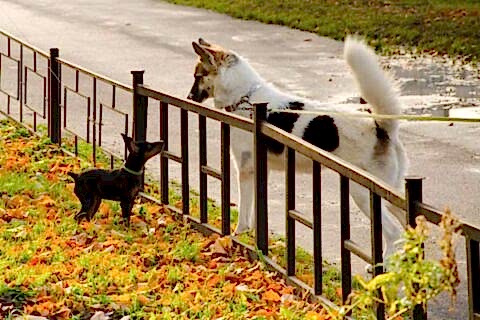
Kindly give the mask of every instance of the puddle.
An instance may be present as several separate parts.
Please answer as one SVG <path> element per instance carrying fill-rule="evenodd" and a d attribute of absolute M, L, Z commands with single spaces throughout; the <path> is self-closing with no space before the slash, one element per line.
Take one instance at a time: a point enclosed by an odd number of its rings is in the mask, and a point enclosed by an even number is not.
<path fill-rule="evenodd" d="M 404 113 L 409 114 L 451 117 L 460 115 L 456 110 L 465 108 L 465 112 L 461 113 L 463 117 L 479 117 L 480 101 L 480 70 L 470 65 L 466 65 L 443 57 L 415 57 L 411 55 L 401 55 L 403 56 L 387 57 L 383 58 L 385 64 L 398 82 L 402 101 L 405 108 Z"/>
<path fill-rule="evenodd" d="M 470 172 L 476 174 L 480 174 L 480 169 L 478 168 L 468 168 L 470 169 L 466 169 Z"/>

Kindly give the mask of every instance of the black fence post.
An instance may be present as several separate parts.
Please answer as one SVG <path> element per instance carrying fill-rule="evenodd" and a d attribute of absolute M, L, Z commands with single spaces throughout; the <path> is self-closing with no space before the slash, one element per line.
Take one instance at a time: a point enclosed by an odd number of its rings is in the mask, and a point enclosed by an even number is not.
<path fill-rule="evenodd" d="M 480 314 L 480 246 L 479 241 L 474 240 L 467 236 L 466 239 L 467 263 L 468 294 L 469 316 L 469 320 L 473 320 L 478 319 L 478 315 Z"/>
<path fill-rule="evenodd" d="M 407 213 L 406 211 L 407 216 L 406 218 L 407 224 L 414 228 L 416 227 L 416 222 L 415 220 L 417 216 L 416 211 L 416 202 L 421 202 L 423 198 L 422 183 L 423 178 L 419 177 L 406 177 L 405 190 L 405 194 L 407 205 Z"/>
<path fill-rule="evenodd" d="M 147 125 L 148 99 L 146 96 L 139 95 L 137 92 L 137 86 L 143 84 L 144 78 L 143 80 L 144 70 L 140 71 L 131 71 L 133 78 L 132 87 L 133 85 L 133 137 L 135 141 L 146 141 Z"/>
<path fill-rule="evenodd" d="M 256 240 L 258 249 L 265 255 L 268 255 L 268 207 L 267 184 L 267 148 L 265 136 L 262 134 L 261 129 L 262 124 L 266 121 L 267 115 L 267 103 L 261 103 L 254 106 L 253 118 L 254 122 L 254 141 L 255 179 L 255 203 L 256 225 Z"/>
<path fill-rule="evenodd" d="M 169 123 L 168 118 L 168 112 L 169 106 L 166 102 L 160 101 L 160 139 L 164 141 L 164 151 L 160 156 L 160 196 L 162 204 L 169 204 L 169 165 L 168 160 L 169 160 L 164 152 L 168 151 L 169 149 L 169 140 L 168 127 Z"/>
<path fill-rule="evenodd" d="M 221 181 L 222 215 L 222 235 L 230 235 L 231 231 L 230 210 L 230 126 L 222 122 L 221 127 L 221 171 L 222 177 Z"/>
<path fill-rule="evenodd" d="M 199 115 L 199 155 L 199 189 L 200 223 L 207 223 L 208 221 L 208 174 L 203 171 L 203 169 L 207 164 L 207 131 L 206 116 Z M 223 153 L 223 144 L 222 146 L 222 155 L 221 159 L 224 160 Z M 222 209 L 224 208 L 222 203 Z M 222 180 L 222 185 L 224 182 Z"/>
<path fill-rule="evenodd" d="M 181 161 L 182 198 L 182 212 L 185 216 L 190 214 L 190 198 L 189 175 L 189 155 L 188 116 L 188 110 L 184 109 L 180 109 L 180 124 L 181 156 Z"/>
<path fill-rule="evenodd" d="M 60 95 L 60 70 L 59 63 L 57 59 L 59 56 L 59 48 L 50 48 L 50 59 L 49 82 L 49 124 L 48 133 L 50 138 L 53 143 L 61 144 L 61 118 Z"/>
<path fill-rule="evenodd" d="M 384 269 L 382 265 L 383 261 L 382 238 L 382 214 L 381 197 L 371 191 L 370 194 L 371 225 L 371 240 L 372 262 L 372 270 L 373 272 L 372 277 L 376 277 L 384 272 Z M 375 308 L 377 320 L 381 320 L 385 319 L 385 306 L 383 302 L 379 301 L 375 303 Z M 382 294 L 380 289 L 378 291 L 378 296 L 381 300 Z"/>
<path fill-rule="evenodd" d="M 133 98 L 133 137 L 134 141 L 146 141 L 147 129 L 148 103 L 148 98 L 144 96 L 137 93 L 137 89 L 138 85 L 142 85 L 144 80 L 143 81 L 144 70 L 140 71 L 131 71 L 132 76 Z M 143 190 L 144 178 L 144 173 L 142 176 L 142 188 Z"/>
<path fill-rule="evenodd" d="M 417 202 L 421 202 L 423 197 L 422 184 L 423 178 L 419 177 L 407 177 L 405 185 L 405 194 L 407 205 L 406 216 L 407 224 L 413 228 L 417 227 L 416 226 L 416 222 L 415 220 L 417 216 L 416 205 Z M 412 319 L 417 320 L 422 320 L 427 319 L 427 312 L 425 308 L 421 305 L 416 305 L 412 312 Z"/>
<path fill-rule="evenodd" d="M 296 238 L 295 229 L 295 220 L 290 215 L 290 211 L 295 209 L 295 150 L 290 148 L 286 148 L 285 159 L 285 188 L 286 201 L 285 205 L 286 213 L 286 243 L 287 245 L 286 250 L 287 276 L 295 276 L 296 258 L 296 247 L 295 242 Z"/>
<path fill-rule="evenodd" d="M 322 242 L 322 215 L 321 200 L 322 196 L 321 185 L 321 167 L 320 162 L 314 161 L 312 167 L 312 193 L 313 201 L 312 205 L 313 213 L 313 232 L 314 246 L 313 250 L 314 258 L 314 295 L 321 295 L 323 291 L 322 289 L 323 279 L 323 273 Z"/>
<path fill-rule="evenodd" d="M 349 195 L 350 183 L 348 178 L 342 175 L 340 177 L 340 224 L 341 252 L 341 262 L 342 284 L 342 302 L 346 303 L 350 294 L 352 290 L 351 259 L 351 253 L 345 244 L 347 240 L 350 240 L 350 210 Z M 350 316 L 350 313 L 346 314 Z"/>

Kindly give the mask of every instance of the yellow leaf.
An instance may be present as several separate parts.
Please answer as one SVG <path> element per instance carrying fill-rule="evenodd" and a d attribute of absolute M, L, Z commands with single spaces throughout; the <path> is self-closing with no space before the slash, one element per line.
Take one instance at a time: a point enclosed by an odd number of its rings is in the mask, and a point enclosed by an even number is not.
<path fill-rule="evenodd" d="M 112 300 L 117 303 L 119 304 L 126 305 L 130 304 L 131 298 L 129 294 L 124 294 L 120 295 L 112 296 Z"/>
<path fill-rule="evenodd" d="M 307 320 L 324 320 L 326 319 L 325 316 L 314 311 L 308 311 L 305 316 Z"/>

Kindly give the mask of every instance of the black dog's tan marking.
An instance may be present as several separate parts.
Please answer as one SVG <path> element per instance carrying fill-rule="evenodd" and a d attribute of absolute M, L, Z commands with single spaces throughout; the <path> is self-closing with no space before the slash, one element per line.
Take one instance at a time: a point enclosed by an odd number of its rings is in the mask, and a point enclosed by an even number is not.
<path fill-rule="evenodd" d="M 102 199 L 120 201 L 122 210 L 122 216 L 128 226 L 129 219 L 135 199 L 142 186 L 142 175 L 145 162 L 162 151 L 164 143 L 161 141 L 152 143 L 146 142 L 135 142 L 128 136 L 121 134 L 129 152 L 127 159 L 123 168 L 116 170 L 110 170 L 97 169 L 86 171 L 80 174 L 71 172 L 67 173 L 75 180 L 75 186 L 74 191 L 81 203 L 82 207 L 79 213 L 74 217 L 79 222 L 83 217 L 90 221 L 98 209 Z"/>

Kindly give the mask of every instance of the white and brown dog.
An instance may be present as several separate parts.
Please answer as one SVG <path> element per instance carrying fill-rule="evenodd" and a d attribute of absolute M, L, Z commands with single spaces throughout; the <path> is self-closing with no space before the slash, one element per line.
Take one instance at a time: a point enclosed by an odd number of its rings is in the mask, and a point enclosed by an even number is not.
<path fill-rule="evenodd" d="M 382 179 L 396 188 L 400 189 L 408 161 L 398 135 L 398 120 L 355 119 L 350 117 L 273 112 L 268 113 L 267 121 L 286 131 L 296 135 L 322 149 L 330 152 Z M 251 116 L 251 103 L 268 102 L 268 108 L 302 110 L 320 108 L 319 103 L 283 93 L 263 79 L 249 64 L 245 59 L 233 52 L 199 39 L 198 43 L 193 42 L 193 48 L 200 58 L 195 70 L 195 81 L 188 97 L 198 103 L 210 98 L 214 98 L 215 107 L 244 116 Z M 395 115 L 401 112 L 397 93 L 390 79 L 383 71 L 373 50 L 362 41 L 348 36 L 345 42 L 344 56 L 358 84 L 362 98 L 368 102 L 373 114 Z M 256 226 L 253 211 L 254 167 L 252 151 L 252 135 L 239 129 L 231 128 L 231 146 L 237 169 L 240 201 L 239 208 L 239 221 L 235 232 L 240 233 Z M 385 255 L 391 254 L 396 240 L 401 236 L 402 228 L 385 204 L 382 204 L 382 225 L 384 238 L 386 242 Z M 268 147 L 268 169 L 283 170 L 285 146 L 270 139 Z M 352 182 L 350 189 L 350 193 L 356 204 L 366 216 L 370 217 L 368 190 Z M 311 161 L 302 157 L 297 157 L 297 169 L 304 171 L 311 167 Z M 330 108 L 322 105 L 322 111 L 335 109 L 334 104 Z"/>

